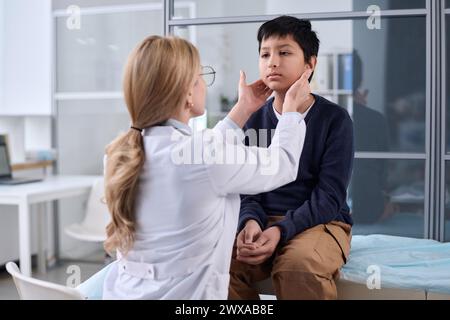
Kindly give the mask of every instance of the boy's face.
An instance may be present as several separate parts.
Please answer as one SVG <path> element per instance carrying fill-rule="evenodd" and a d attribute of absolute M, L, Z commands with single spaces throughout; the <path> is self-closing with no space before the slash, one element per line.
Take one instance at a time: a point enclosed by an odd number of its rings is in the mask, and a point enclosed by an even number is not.
<path fill-rule="evenodd" d="M 293 38 L 291 34 L 283 38 L 277 37 L 270 37 L 262 41 L 259 58 L 259 67 L 260 77 L 269 88 L 277 92 L 286 92 L 292 84 L 301 77 L 301 76 L 306 69 L 307 63 L 306 65 L 303 51 L 296 41 Z M 312 66 L 313 70 L 315 66 L 315 59 L 310 59 L 314 61 Z"/>

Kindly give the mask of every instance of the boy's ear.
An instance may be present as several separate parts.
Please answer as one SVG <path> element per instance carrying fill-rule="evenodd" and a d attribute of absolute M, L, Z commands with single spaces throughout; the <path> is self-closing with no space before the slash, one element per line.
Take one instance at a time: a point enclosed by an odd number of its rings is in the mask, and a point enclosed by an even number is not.
<path fill-rule="evenodd" d="M 307 64 L 310 66 L 313 71 L 314 71 L 317 64 L 317 56 L 311 56 L 311 57 L 308 62 Z"/>

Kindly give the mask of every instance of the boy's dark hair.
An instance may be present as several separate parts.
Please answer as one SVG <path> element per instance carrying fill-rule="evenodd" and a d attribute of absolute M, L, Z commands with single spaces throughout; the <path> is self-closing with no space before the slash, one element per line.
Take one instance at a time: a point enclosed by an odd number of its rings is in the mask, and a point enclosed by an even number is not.
<path fill-rule="evenodd" d="M 257 38 L 259 45 L 258 51 L 260 51 L 262 41 L 272 36 L 283 37 L 290 35 L 292 35 L 294 39 L 303 51 L 305 58 L 305 62 L 308 63 L 313 55 L 317 57 L 320 43 L 315 31 L 312 31 L 311 24 L 309 20 L 300 19 L 290 16 L 283 15 L 272 20 L 268 21 L 261 25 L 258 31 Z"/>

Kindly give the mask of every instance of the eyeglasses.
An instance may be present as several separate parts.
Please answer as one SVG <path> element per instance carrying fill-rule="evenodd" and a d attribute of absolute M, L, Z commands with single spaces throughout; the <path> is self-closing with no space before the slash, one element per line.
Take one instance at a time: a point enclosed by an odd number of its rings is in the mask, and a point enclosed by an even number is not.
<path fill-rule="evenodd" d="M 216 72 L 211 66 L 202 66 L 200 75 L 202 76 L 207 86 L 209 87 L 213 84 L 215 80 L 215 76 Z"/>

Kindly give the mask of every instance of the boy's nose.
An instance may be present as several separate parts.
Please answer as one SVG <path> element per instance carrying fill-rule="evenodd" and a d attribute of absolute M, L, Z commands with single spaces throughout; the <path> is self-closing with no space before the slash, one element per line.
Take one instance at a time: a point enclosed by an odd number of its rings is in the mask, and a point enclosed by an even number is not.
<path fill-rule="evenodd" d="M 268 62 L 269 63 L 269 67 L 275 67 L 279 66 L 279 62 L 277 58 L 272 56 Z"/>

